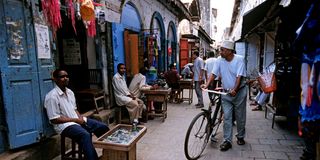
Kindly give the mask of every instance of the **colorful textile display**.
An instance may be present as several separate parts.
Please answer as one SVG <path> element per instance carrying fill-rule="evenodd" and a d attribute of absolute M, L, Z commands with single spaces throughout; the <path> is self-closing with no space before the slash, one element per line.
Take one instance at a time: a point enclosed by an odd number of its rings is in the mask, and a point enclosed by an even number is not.
<path fill-rule="evenodd" d="M 311 5 L 309 10 L 304 21 L 297 31 L 297 41 L 300 42 L 303 47 L 303 52 L 301 62 L 302 62 L 301 67 L 301 88 L 302 92 L 301 97 L 301 105 L 299 110 L 301 117 L 301 122 L 313 122 L 320 119 L 320 74 L 320 47 L 319 49 L 320 43 L 320 22 L 319 20 L 320 16 L 319 12 L 320 6 L 319 2 L 315 1 L 315 3 Z"/>
<path fill-rule="evenodd" d="M 95 19 L 94 4 L 93 6 L 92 0 L 81 0 L 80 3 L 80 10 L 81 16 L 84 21 L 91 21 Z"/>
<path fill-rule="evenodd" d="M 307 121 L 313 121 L 319 119 L 320 119 L 320 102 L 319 104 L 320 98 L 320 48 L 319 51 L 315 52 L 312 54 L 304 54 L 302 59 L 301 72 L 301 87 L 302 91 L 301 98 L 301 105 L 300 109 L 301 119 L 302 122 Z"/>
<path fill-rule="evenodd" d="M 44 16 L 47 22 L 51 27 L 53 31 L 53 35 L 54 39 L 56 37 L 56 33 L 57 29 L 62 27 L 62 21 L 60 13 L 60 4 L 59 0 L 41 0 L 42 7 Z"/>
<path fill-rule="evenodd" d="M 65 0 L 68 10 L 68 16 L 70 20 L 71 18 L 71 23 L 75 33 L 76 35 L 77 31 L 76 33 L 75 18 L 75 11 L 73 3 L 73 0 Z"/>

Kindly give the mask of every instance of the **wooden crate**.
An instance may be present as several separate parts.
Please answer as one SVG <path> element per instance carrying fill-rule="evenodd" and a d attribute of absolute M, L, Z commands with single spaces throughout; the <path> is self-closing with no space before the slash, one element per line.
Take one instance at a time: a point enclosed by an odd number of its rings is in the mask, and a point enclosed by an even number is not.
<path fill-rule="evenodd" d="M 136 160 L 136 144 L 141 137 L 145 134 L 147 130 L 145 126 L 137 126 L 139 130 L 139 133 L 126 144 L 115 143 L 109 142 L 104 142 L 103 140 L 112 134 L 116 131 L 122 128 L 129 130 L 133 129 L 132 128 L 132 125 L 119 124 L 93 142 L 94 146 L 97 148 L 102 148 L 103 150 L 103 154 L 101 158 L 103 160 Z"/>

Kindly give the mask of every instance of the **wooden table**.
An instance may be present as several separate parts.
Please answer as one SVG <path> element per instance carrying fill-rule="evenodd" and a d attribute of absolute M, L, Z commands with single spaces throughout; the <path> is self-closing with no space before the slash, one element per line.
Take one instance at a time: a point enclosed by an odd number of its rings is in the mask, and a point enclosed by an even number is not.
<path fill-rule="evenodd" d="M 182 96 L 181 94 L 181 100 L 184 101 L 188 101 L 190 105 L 193 101 L 193 80 L 191 79 L 182 79 L 178 81 L 178 82 L 180 86 Z M 184 97 L 183 89 L 184 91 L 184 89 L 188 89 L 189 93 L 189 97 Z"/>
<path fill-rule="evenodd" d="M 147 117 L 147 121 L 149 115 L 152 116 L 163 117 L 163 121 L 164 123 L 166 116 L 167 118 L 167 103 L 168 95 L 170 94 L 171 90 L 171 88 L 157 88 L 159 89 L 149 90 L 144 90 L 143 89 L 142 94 L 143 92 L 146 97 L 148 106 L 151 103 L 148 103 L 152 101 L 155 102 L 162 102 L 163 104 L 161 108 L 160 113 L 153 113 L 149 110 L 150 108 L 150 106 L 146 107 L 148 108 Z"/>
<path fill-rule="evenodd" d="M 113 128 L 93 142 L 93 145 L 97 148 L 102 148 L 103 150 L 103 154 L 100 160 L 136 160 L 136 144 L 146 132 L 147 130 L 148 129 L 144 126 L 138 125 L 137 127 L 139 131 L 134 136 L 131 140 L 126 143 L 113 142 L 111 141 L 105 140 L 111 137 L 112 137 L 113 132 L 114 133 L 120 129 L 124 129 L 130 131 L 132 130 L 132 125 L 119 124 Z"/>

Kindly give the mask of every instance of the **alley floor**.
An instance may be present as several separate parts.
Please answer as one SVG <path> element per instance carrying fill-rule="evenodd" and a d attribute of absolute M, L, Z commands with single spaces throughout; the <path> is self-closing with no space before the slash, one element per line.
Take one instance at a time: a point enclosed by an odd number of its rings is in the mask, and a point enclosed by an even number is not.
<path fill-rule="evenodd" d="M 264 159 L 273 160 L 277 159 L 290 160 L 298 160 L 303 151 L 303 140 L 297 135 L 297 131 L 287 126 L 287 123 L 283 117 L 276 117 L 275 125 L 273 129 L 271 128 L 272 122 L 272 118 L 269 113 L 266 120 L 264 116 L 264 111 L 251 111 L 251 109 L 248 100 L 247 111 L 246 136 L 246 143 L 243 147 L 236 144 L 236 137 L 233 138 L 233 145 L 231 149 L 225 152 L 221 152 L 219 149 L 219 145 L 222 140 L 222 126 L 220 127 L 219 136 L 219 142 L 213 144 L 209 142 L 200 160 L 260 160 Z M 160 118 L 156 118 L 145 123 L 147 127 L 147 132 L 137 144 L 137 160 L 185 160 L 184 149 L 184 138 L 189 124 L 195 115 L 201 111 L 193 105 L 198 101 L 194 92 L 193 100 L 193 104 L 190 105 L 186 102 L 179 104 L 168 103 L 168 116 L 164 123 Z M 205 107 L 209 102 L 207 94 L 205 92 L 204 97 Z M 234 135 L 236 132 L 236 127 L 234 127 Z"/>
<path fill-rule="evenodd" d="M 222 126 L 220 126 L 218 133 L 218 143 L 213 143 L 209 142 L 205 150 L 199 160 L 298 160 L 302 154 L 303 146 L 302 138 L 298 137 L 296 129 L 292 129 L 292 127 L 288 127 L 288 124 L 284 117 L 276 117 L 274 128 L 271 128 L 272 122 L 272 118 L 270 112 L 265 120 L 264 111 L 251 111 L 250 104 L 248 100 L 247 111 L 246 136 L 245 140 L 246 144 L 242 146 L 236 145 L 236 138 L 233 136 L 233 141 L 232 148 L 226 152 L 222 152 L 219 150 L 219 146 L 222 141 Z M 164 122 L 162 122 L 162 118 L 156 118 L 145 123 L 147 130 L 146 134 L 137 142 L 137 160 L 186 160 L 184 153 L 184 141 L 187 129 L 193 117 L 201 111 L 194 106 L 198 100 L 194 91 L 193 100 L 193 104 L 189 105 L 186 101 L 180 104 L 168 103 L 168 116 Z M 205 107 L 210 103 L 207 94 L 203 91 Z M 54 159 L 55 160 L 60 160 L 60 155 Z M 100 149 L 98 149 L 99 156 L 102 154 Z M 236 133 L 236 128 L 234 125 L 234 136 Z"/>

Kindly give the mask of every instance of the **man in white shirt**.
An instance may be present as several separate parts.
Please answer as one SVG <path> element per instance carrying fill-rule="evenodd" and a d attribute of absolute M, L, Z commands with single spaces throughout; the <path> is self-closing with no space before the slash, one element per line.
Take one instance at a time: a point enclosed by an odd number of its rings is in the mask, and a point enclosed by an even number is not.
<path fill-rule="evenodd" d="M 192 57 L 194 61 L 193 70 L 193 74 L 194 72 L 193 78 L 195 86 L 195 91 L 198 99 L 198 103 L 194 106 L 198 107 L 196 108 L 200 108 L 204 107 L 203 100 L 202 91 L 200 87 L 200 85 L 204 82 L 205 78 L 203 70 L 204 68 L 204 64 L 203 60 L 199 57 L 199 53 L 198 51 L 194 51 L 192 54 Z"/>
<path fill-rule="evenodd" d="M 223 127 L 224 135 L 224 140 L 220 147 L 220 151 L 226 151 L 232 147 L 231 141 L 232 143 L 233 121 L 233 112 L 234 110 L 236 120 L 237 128 L 237 145 L 244 145 L 245 143 L 244 138 L 245 134 L 246 114 L 246 108 L 247 90 L 245 78 L 246 77 L 245 62 L 243 57 L 239 55 L 234 54 L 234 42 L 230 41 L 223 41 L 221 45 L 220 50 L 221 57 L 217 57 L 217 62 L 212 71 L 212 73 L 208 81 L 202 88 L 208 88 L 209 84 L 213 80 L 217 77 L 221 77 L 222 87 L 226 90 L 230 90 L 229 94 L 225 95 L 221 95 L 222 101 L 222 107 L 224 115 L 224 123 Z"/>
<path fill-rule="evenodd" d="M 204 70 L 205 71 L 206 81 L 208 81 L 211 75 L 213 69 L 216 62 L 217 58 L 214 58 L 214 56 L 212 52 L 212 57 L 211 57 L 207 59 L 206 58 Z M 216 88 L 217 87 L 217 83 L 218 79 L 217 77 L 213 82 L 212 81 L 208 87 L 209 90 L 212 90 Z M 211 104 L 214 104 L 213 98 L 214 94 L 209 92 L 210 93 L 208 93 Z"/>
<path fill-rule="evenodd" d="M 126 70 L 125 66 L 123 63 L 119 63 L 117 66 L 117 68 L 118 72 L 114 75 L 112 82 L 112 83 L 114 90 L 115 102 L 116 100 L 117 105 L 122 106 L 124 106 L 125 105 L 129 113 L 130 121 L 130 122 L 137 121 L 138 121 L 139 118 L 142 118 L 142 112 L 145 105 L 144 104 L 142 100 L 137 97 L 135 97 L 133 93 L 131 93 L 127 86 L 124 75 Z"/>
<path fill-rule="evenodd" d="M 53 125 L 56 132 L 60 134 L 70 138 L 76 141 L 83 149 L 84 154 L 86 159 L 91 160 L 98 160 L 98 156 L 92 143 L 92 138 L 91 133 L 94 133 L 97 137 L 101 136 L 109 130 L 108 126 L 101 122 L 81 116 L 77 110 L 75 97 L 73 92 L 67 88 L 69 81 L 69 77 L 67 72 L 60 69 L 58 69 L 53 72 L 53 79 L 56 85 L 46 96 L 44 106 L 46 109 L 48 117 L 50 121 Z"/>
<path fill-rule="evenodd" d="M 192 78 L 193 76 L 192 70 L 190 69 L 194 66 L 193 65 L 192 63 L 189 63 L 184 66 L 182 71 L 181 72 L 181 76 L 182 74 L 183 78 Z"/>
<path fill-rule="evenodd" d="M 147 70 L 144 68 L 140 68 L 139 73 L 134 75 L 134 76 L 129 86 L 129 89 L 132 94 L 136 97 L 141 98 L 141 91 L 143 90 L 147 90 L 159 88 L 157 87 L 159 86 L 155 85 L 151 86 L 151 85 L 146 84 L 146 79 L 145 75 Z"/>
<path fill-rule="evenodd" d="M 160 87 L 156 84 L 152 86 L 147 84 L 146 83 L 146 78 L 145 76 L 147 71 L 144 67 L 139 69 L 139 73 L 134 75 L 134 77 L 131 82 L 129 86 L 129 89 L 132 94 L 136 97 L 143 99 L 141 92 L 141 91 L 146 90 L 156 89 Z M 153 102 L 151 102 L 147 105 L 149 106 L 148 110 L 150 111 L 154 111 L 155 109 L 153 105 Z"/>

